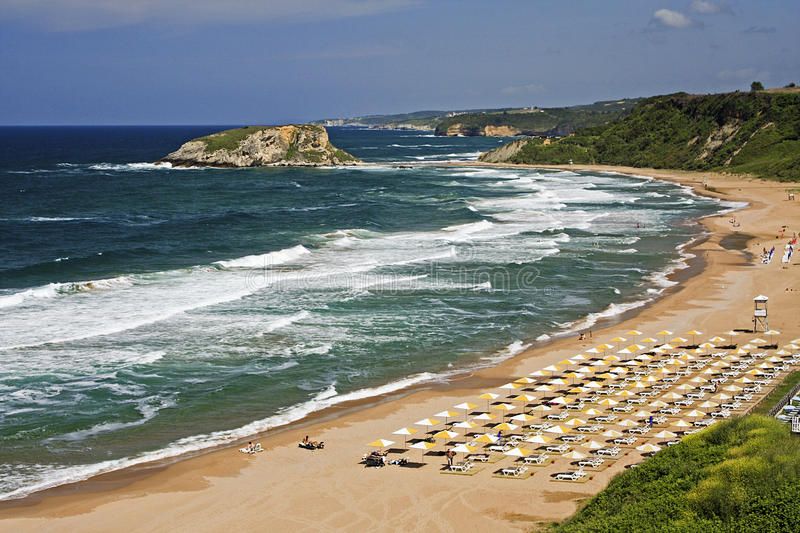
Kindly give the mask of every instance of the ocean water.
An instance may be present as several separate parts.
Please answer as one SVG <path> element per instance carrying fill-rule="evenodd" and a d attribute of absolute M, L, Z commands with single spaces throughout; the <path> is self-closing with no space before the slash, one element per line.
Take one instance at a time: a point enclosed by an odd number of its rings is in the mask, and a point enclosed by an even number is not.
<path fill-rule="evenodd" d="M 329 129 L 334 143 L 375 165 L 332 169 L 177 169 L 151 163 L 184 141 L 220 127 L 129 128 L 0 128 L 0 498 L 5 499 L 134 464 L 198 450 L 297 420 L 311 412 L 346 400 L 372 396 L 510 357 L 530 344 L 644 304 L 670 285 L 665 275 L 686 264 L 682 246 L 702 233 L 696 219 L 726 207 L 668 183 L 616 174 L 435 166 L 438 161 L 472 159 L 503 140 L 480 138 L 439 138 L 420 132 Z"/>

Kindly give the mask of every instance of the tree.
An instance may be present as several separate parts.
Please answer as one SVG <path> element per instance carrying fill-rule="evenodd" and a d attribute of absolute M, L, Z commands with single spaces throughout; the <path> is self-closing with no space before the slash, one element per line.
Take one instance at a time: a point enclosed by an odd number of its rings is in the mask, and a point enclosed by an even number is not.
<path fill-rule="evenodd" d="M 753 81 L 751 84 L 751 92 L 760 91 L 764 90 L 764 86 L 763 85 L 760 81 Z"/>

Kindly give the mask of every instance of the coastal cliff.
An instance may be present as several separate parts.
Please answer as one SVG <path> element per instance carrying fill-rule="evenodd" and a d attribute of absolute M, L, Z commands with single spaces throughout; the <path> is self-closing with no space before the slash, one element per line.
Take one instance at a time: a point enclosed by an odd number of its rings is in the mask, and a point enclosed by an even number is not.
<path fill-rule="evenodd" d="M 360 162 L 357 158 L 331 144 L 326 129 L 318 125 L 284 125 L 280 126 L 249 126 L 220 132 L 188 141 L 177 150 L 164 157 L 161 161 L 170 163 L 176 166 L 249 167 L 268 166 L 324 166 L 356 164 Z"/>
<path fill-rule="evenodd" d="M 480 161 L 500 163 L 543 164 L 601 164 L 689 170 L 711 170 L 750 174 L 783 181 L 800 181 L 800 91 L 786 89 L 743 93 L 696 95 L 680 93 L 644 99 L 629 113 L 605 125 L 580 129 L 572 135 L 556 140 L 537 138 L 518 140 L 481 155 Z"/>

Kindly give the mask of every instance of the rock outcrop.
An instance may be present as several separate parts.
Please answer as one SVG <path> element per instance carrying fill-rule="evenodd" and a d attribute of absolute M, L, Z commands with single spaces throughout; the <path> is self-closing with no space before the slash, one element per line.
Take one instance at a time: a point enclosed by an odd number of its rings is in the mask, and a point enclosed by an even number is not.
<path fill-rule="evenodd" d="M 282 126 L 250 126 L 216 133 L 186 142 L 177 150 L 164 157 L 161 161 L 170 163 L 176 166 L 248 167 L 271 166 L 324 166 L 356 164 L 360 162 L 357 158 L 346 152 L 337 148 L 330 143 L 327 132 L 323 126 L 315 125 L 284 125 Z"/>
<path fill-rule="evenodd" d="M 511 161 L 523 148 L 529 140 L 528 138 L 524 138 L 516 140 L 484 153 L 479 156 L 479 160 L 483 162 L 498 163 L 506 163 Z"/>

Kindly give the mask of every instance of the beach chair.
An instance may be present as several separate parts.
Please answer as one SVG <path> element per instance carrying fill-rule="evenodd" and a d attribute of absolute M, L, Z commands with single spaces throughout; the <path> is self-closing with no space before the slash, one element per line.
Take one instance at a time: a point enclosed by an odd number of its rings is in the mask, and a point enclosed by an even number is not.
<path fill-rule="evenodd" d="M 569 446 L 566 444 L 561 444 L 557 445 L 552 445 L 548 446 L 545 448 L 548 452 L 561 454 L 566 452 L 569 450 Z"/>
<path fill-rule="evenodd" d="M 524 466 L 517 466 L 513 467 L 507 467 L 502 469 L 500 473 L 504 476 L 509 476 L 518 477 L 527 472 L 527 468 Z"/>
<path fill-rule="evenodd" d="M 611 457 L 615 457 L 620 454 L 621 449 L 617 446 L 610 448 L 601 448 L 596 450 L 596 454 L 599 455 Z"/>
<path fill-rule="evenodd" d="M 470 461 L 474 460 L 475 461 L 486 463 L 488 462 L 490 458 L 489 454 L 481 453 L 477 453 L 479 454 L 471 454 L 466 458 Z"/>
<path fill-rule="evenodd" d="M 523 461 L 526 464 L 533 464 L 540 465 L 545 463 L 549 459 L 549 455 L 545 454 L 546 453 L 542 453 L 534 456 L 529 456 L 524 458 Z"/>
<path fill-rule="evenodd" d="M 474 464 L 468 461 L 464 461 L 456 464 L 449 465 L 449 468 L 451 471 L 465 473 L 469 471 Z"/>

